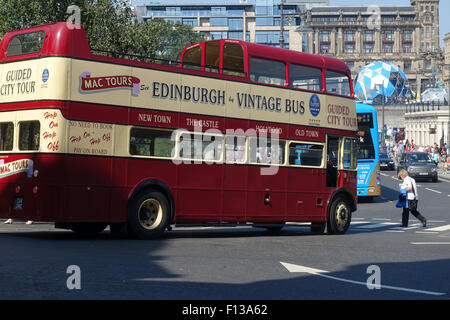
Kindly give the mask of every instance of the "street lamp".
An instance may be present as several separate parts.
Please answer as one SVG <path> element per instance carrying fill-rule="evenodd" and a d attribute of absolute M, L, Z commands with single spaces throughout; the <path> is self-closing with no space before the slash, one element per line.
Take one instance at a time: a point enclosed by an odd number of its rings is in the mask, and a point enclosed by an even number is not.
<path fill-rule="evenodd" d="M 382 99 L 382 128 L 381 135 L 382 149 L 384 152 L 385 148 L 385 133 L 384 135 L 385 118 L 384 114 L 385 108 L 385 94 L 384 81 L 382 81 L 376 84 L 376 86 L 380 87 L 381 85 Z"/>
<path fill-rule="evenodd" d="M 280 5 L 280 36 L 279 40 L 280 48 L 284 48 L 284 8 L 283 8 L 285 0 L 281 0 Z"/>

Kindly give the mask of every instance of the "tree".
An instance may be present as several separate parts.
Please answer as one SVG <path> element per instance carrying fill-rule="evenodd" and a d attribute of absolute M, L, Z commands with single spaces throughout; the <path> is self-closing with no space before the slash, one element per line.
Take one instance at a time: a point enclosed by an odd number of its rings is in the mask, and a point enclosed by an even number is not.
<path fill-rule="evenodd" d="M 176 59 L 183 48 L 202 39 L 200 35 L 192 30 L 190 26 L 179 24 L 173 24 L 160 19 L 156 19 L 149 22 L 139 23 L 134 23 L 133 13 L 125 0 L 25 0 L 0 0 L 0 37 L 6 32 L 12 30 L 19 29 L 61 21 L 67 21 L 71 15 L 67 12 L 67 8 L 72 5 L 79 6 L 81 15 L 81 25 L 85 31 L 91 48 L 164 59 Z"/>

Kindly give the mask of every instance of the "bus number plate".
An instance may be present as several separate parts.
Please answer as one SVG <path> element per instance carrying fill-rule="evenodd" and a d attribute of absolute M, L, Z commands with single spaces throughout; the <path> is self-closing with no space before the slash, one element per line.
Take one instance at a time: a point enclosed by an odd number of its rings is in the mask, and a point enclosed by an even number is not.
<path fill-rule="evenodd" d="M 14 210 L 23 210 L 24 200 L 22 197 L 17 197 L 16 199 L 15 197 L 14 204 Z"/>

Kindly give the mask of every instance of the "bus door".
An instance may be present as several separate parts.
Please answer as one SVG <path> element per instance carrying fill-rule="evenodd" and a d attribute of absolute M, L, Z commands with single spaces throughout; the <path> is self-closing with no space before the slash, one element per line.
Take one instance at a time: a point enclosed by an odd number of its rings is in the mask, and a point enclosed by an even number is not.
<path fill-rule="evenodd" d="M 327 142 L 327 164 L 326 181 L 327 187 L 332 188 L 336 188 L 338 179 L 338 165 L 339 153 L 340 139 L 336 137 L 328 137 Z"/>

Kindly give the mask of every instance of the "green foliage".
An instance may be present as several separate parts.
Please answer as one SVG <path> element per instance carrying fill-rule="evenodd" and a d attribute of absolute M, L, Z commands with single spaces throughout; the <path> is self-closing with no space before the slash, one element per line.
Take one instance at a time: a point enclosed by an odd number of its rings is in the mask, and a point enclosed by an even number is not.
<path fill-rule="evenodd" d="M 81 24 L 85 31 L 91 48 L 137 55 L 156 57 L 162 59 L 177 59 L 182 49 L 189 45 L 202 40 L 201 36 L 192 30 L 190 26 L 179 24 L 174 25 L 157 18 L 147 23 L 133 23 L 134 17 L 125 0 L 15 0 L 0 0 L 0 37 L 6 32 L 12 30 L 19 29 L 61 21 L 67 21 L 71 15 L 67 13 L 67 8 L 72 5 L 78 6 L 81 11 Z"/>

